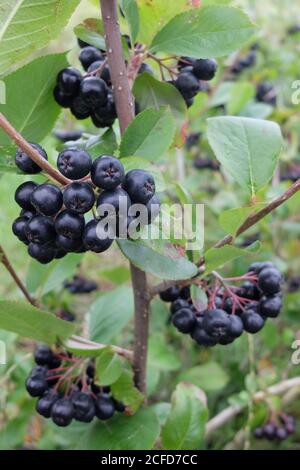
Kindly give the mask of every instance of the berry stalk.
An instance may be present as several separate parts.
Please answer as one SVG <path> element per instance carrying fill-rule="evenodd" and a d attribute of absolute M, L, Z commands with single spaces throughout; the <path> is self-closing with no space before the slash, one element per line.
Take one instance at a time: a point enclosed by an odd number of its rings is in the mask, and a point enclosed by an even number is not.
<path fill-rule="evenodd" d="M 118 23 L 117 0 L 100 0 L 100 4 L 105 33 L 105 37 L 107 50 L 107 56 L 111 77 L 115 102 L 121 133 L 123 133 L 134 118 L 134 102 L 129 83 L 126 66 L 123 54 L 120 29 Z M 135 384 L 143 394 L 146 390 L 146 373 L 147 351 L 149 328 L 149 317 L 150 297 L 147 282 L 146 273 L 131 264 L 131 276 L 134 295 L 135 313 L 134 336 L 134 352 L 133 365 L 135 380 Z"/>
<path fill-rule="evenodd" d="M 4 131 L 16 144 L 20 148 L 41 168 L 54 180 L 62 185 L 70 184 L 70 181 L 66 178 L 58 171 L 46 160 L 42 158 L 38 151 L 33 148 L 17 131 L 10 123 L 2 113 L 0 113 L 0 126 Z"/>

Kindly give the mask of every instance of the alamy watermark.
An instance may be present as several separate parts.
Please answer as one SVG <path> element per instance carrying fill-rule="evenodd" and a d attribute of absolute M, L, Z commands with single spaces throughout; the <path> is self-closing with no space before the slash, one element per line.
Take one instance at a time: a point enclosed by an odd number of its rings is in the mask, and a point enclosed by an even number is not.
<path fill-rule="evenodd" d="M 292 353 L 291 361 L 293 365 L 299 365 L 300 363 L 300 340 L 295 340 L 292 344 L 291 348 L 295 350 L 293 354 Z"/>
<path fill-rule="evenodd" d="M 0 80 L 0 105 L 6 104 L 6 86 L 4 81 L 2 80 Z"/>
<path fill-rule="evenodd" d="M 97 214 L 98 222 L 96 230 L 97 237 L 102 240 L 108 238 L 129 239 L 138 240 L 168 240 L 176 244 L 176 242 L 184 243 L 186 249 L 191 251 L 202 250 L 204 242 L 204 204 L 153 204 L 149 206 L 141 204 L 134 204 L 128 207 L 128 198 L 121 196 L 116 206 L 109 204 L 101 204 L 97 209 Z"/>
<path fill-rule="evenodd" d="M 297 80 L 292 83 L 292 89 L 295 90 L 292 94 L 291 100 L 293 105 L 299 105 L 300 103 L 300 80 Z"/>
<path fill-rule="evenodd" d="M 6 363 L 6 346 L 4 342 L 0 340 L 0 365 L 5 365 Z"/>

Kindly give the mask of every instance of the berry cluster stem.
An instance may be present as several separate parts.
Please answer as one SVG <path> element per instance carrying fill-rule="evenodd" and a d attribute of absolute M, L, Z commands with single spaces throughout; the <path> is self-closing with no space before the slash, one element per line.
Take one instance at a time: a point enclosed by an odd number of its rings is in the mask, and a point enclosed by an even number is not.
<path fill-rule="evenodd" d="M 19 133 L 11 124 L 4 115 L 0 112 L 0 126 L 4 131 L 16 144 L 19 147 L 40 167 L 48 174 L 50 178 L 62 185 L 70 184 L 70 181 L 66 178 L 57 170 L 46 160 L 42 158 L 38 151 L 33 148 Z"/>
<path fill-rule="evenodd" d="M 121 131 L 122 135 L 134 118 L 134 102 L 129 83 L 126 66 L 123 54 L 119 24 L 118 25 L 117 0 L 100 0 L 100 4 L 105 34 L 105 38 L 107 50 L 107 55 L 116 106 Z M 134 338 L 134 354 L 133 363 L 135 383 L 142 393 L 145 393 L 146 387 L 146 372 L 147 350 L 149 327 L 149 317 L 150 297 L 147 282 L 146 273 L 131 264 L 131 276 L 134 295 L 135 313 Z"/>

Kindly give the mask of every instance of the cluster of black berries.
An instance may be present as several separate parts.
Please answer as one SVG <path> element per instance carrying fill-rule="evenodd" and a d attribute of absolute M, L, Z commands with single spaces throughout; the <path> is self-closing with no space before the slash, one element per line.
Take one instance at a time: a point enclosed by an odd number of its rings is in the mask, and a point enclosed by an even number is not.
<path fill-rule="evenodd" d="M 169 82 L 177 88 L 184 99 L 188 107 L 192 106 L 194 98 L 200 91 L 207 91 L 207 86 L 204 82 L 212 80 L 215 76 L 217 69 L 217 62 L 213 59 L 195 59 L 188 57 L 181 57 L 177 63 L 177 67 L 179 72 L 176 80 L 172 80 Z"/>
<path fill-rule="evenodd" d="M 265 82 L 262 82 L 257 85 L 256 94 L 256 101 L 268 104 L 272 106 L 276 106 L 277 102 L 277 92 L 273 84 Z"/>
<path fill-rule="evenodd" d="M 185 287 L 183 290 L 175 286 L 168 289 L 160 294 L 160 298 L 166 302 L 171 302 L 170 311 L 173 325 L 182 333 L 191 335 L 198 345 L 210 347 L 217 345 L 228 345 L 241 336 L 244 331 L 254 334 L 260 331 L 264 326 L 267 318 L 274 318 L 278 316 L 282 307 L 282 296 L 281 292 L 282 282 L 282 275 L 270 261 L 262 263 L 253 263 L 246 275 L 241 277 L 245 282 L 239 286 L 227 286 L 215 284 L 207 289 L 208 303 L 208 308 L 199 312 L 192 303 L 189 287 Z"/>
<path fill-rule="evenodd" d="M 103 128 L 112 126 L 117 116 L 115 106 L 111 85 L 111 80 L 109 68 L 103 51 L 79 41 L 79 45 L 82 46 L 79 58 L 83 68 L 87 73 L 84 75 L 77 69 L 73 67 L 66 68 L 60 71 L 57 77 L 57 83 L 54 92 L 54 98 L 59 105 L 65 108 L 69 108 L 74 116 L 80 120 L 90 117 L 96 127 Z"/>
<path fill-rule="evenodd" d="M 54 353 L 47 345 L 39 345 L 35 352 L 35 361 L 37 365 L 32 369 L 30 374 L 26 381 L 26 388 L 30 396 L 38 398 L 36 405 L 36 409 L 38 413 L 46 418 L 51 418 L 56 425 L 63 427 L 67 426 L 74 420 L 82 422 L 89 423 L 96 417 L 102 421 L 110 419 L 116 411 L 121 412 L 125 412 L 125 407 L 123 403 L 114 399 L 112 395 L 109 387 L 101 387 L 97 386 L 94 380 L 95 376 L 95 368 L 92 362 L 87 363 L 69 353 Z"/>
<path fill-rule="evenodd" d="M 75 294 L 85 294 L 90 293 L 98 289 L 98 287 L 97 282 L 86 279 L 81 276 L 75 275 L 71 281 L 66 281 L 64 284 L 64 288 L 67 289 L 70 293 Z"/>
<path fill-rule="evenodd" d="M 116 157 L 109 155 L 102 155 L 92 161 L 91 156 L 83 150 L 75 148 L 69 148 L 59 153 L 57 160 L 57 166 L 60 172 L 67 178 L 74 181 L 67 185 L 63 191 L 57 186 L 51 183 L 38 184 L 32 181 L 28 181 L 20 185 L 15 192 L 15 200 L 22 209 L 20 215 L 12 224 L 13 233 L 28 246 L 28 254 L 41 263 L 48 263 L 55 258 L 61 258 L 69 252 L 81 253 L 89 250 L 97 253 L 101 253 L 109 248 L 115 238 L 125 238 L 141 226 L 150 224 L 159 213 L 159 199 L 155 193 L 155 183 L 152 175 L 143 170 L 131 170 L 126 175 L 123 165 Z M 42 170 L 22 150 L 18 149 L 16 155 L 16 164 L 24 173 L 33 174 Z M 97 217 L 86 223 L 84 215 L 94 207 L 96 202 Z M 42 157 L 47 159 L 46 152 L 37 144 L 31 145 L 38 150 Z M 141 205 L 147 215 L 140 219 Z M 110 221 L 109 226 L 98 223 L 104 220 Z M 91 180 L 83 179 L 90 174 Z"/>
<path fill-rule="evenodd" d="M 254 434 L 255 438 L 260 439 L 264 438 L 270 441 L 275 441 L 273 440 L 282 441 L 286 440 L 289 436 L 295 432 L 295 421 L 294 417 L 285 414 L 281 414 L 277 423 L 275 421 L 271 421 L 267 423 L 263 426 L 259 427 L 254 430 Z"/>
<path fill-rule="evenodd" d="M 241 74 L 244 70 L 252 67 L 255 66 L 257 59 L 257 55 L 256 51 L 255 46 L 249 52 L 246 56 L 239 59 L 234 63 L 231 69 L 232 74 L 237 75 Z"/>

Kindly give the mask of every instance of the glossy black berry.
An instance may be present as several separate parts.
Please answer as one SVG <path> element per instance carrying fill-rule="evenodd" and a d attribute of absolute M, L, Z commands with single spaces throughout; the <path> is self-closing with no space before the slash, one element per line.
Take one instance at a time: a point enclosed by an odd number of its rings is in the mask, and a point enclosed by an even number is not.
<path fill-rule="evenodd" d="M 142 63 L 138 71 L 138 74 L 141 74 L 146 72 L 147 73 L 151 75 L 154 75 L 154 72 L 151 66 L 150 65 L 146 63 Z"/>
<path fill-rule="evenodd" d="M 196 318 L 194 312 L 189 308 L 183 308 L 175 312 L 172 318 L 173 325 L 181 332 L 185 334 L 191 333 L 195 325 Z"/>
<path fill-rule="evenodd" d="M 73 100 L 73 98 L 71 95 L 67 95 L 60 89 L 58 85 L 56 85 L 54 89 L 53 94 L 55 100 L 58 104 L 60 106 L 64 108 L 70 108 L 72 104 Z"/>
<path fill-rule="evenodd" d="M 191 335 L 191 336 L 196 342 L 199 346 L 212 347 L 216 345 L 218 341 L 215 337 L 213 337 L 204 330 L 201 326 L 196 324 L 196 326 L 193 331 Z"/>
<path fill-rule="evenodd" d="M 91 172 L 91 178 L 94 184 L 98 187 L 102 189 L 109 190 L 113 189 L 123 183 L 125 176 L 125 172 L 124 168 L 122 164 L 116 157 L 109 155 L 102 155 L 93 161 Z"/>
<path fill-rule="evenodd" d="M 117 213 L 121 212 L 122 214 L 126 215 L 131 204 L 131 201 L 128 195 L 129 194 L 120 187 L 110 190 L 104 190 L 99 196 L 97 200 L 97 213 L 99 217 L 103 217 L 108 215 L 113 216 Z"/>
<path fill-rule="evenodd" d="M 54 135 L 59 141 L 64 142 L 76 141 L 80 139 L 82 136 L 82 132 L 80 131 L 75 130 L 69 131 L 59 130 L 55 130 L 53 133 Z"/>
<path fill-rule="evenodd" d="M 161 300 L 162 300 L 165 302 L 173 302 L 179 298 L 180 294 L 180 290 L 177 286 L 173 286 L 161 292 L 160 295 Z"/>
<path fill-rule="evenodd" d="M 276 429 L 275 438 L 279 440 L 279 441 L 283 441 L 283 440 L 287 439 L 288 435 L 288 434 L 285 428 L 281 427 Z"/>
<path fill-rule="evenodd" d="M 193 66 L 193 74 L 200 80 L 208 81 L 213 79 L 216 73 L 217 68 L 217 64 L 216 60 L 212 59 L 198 59 L 194 61 Z"/>
<path fill-rule="evenodd" d="M 259 305 L 259 311 L 261 315 L 265 317 L 276 318 L 280 313 L 282 306 L 282 299 L 280 295 L 275 295 L 271 297 L 262 298 Z"/>
<path fill-rule="evenodd" d="M 83 244 L 86 249 L 94 252 L 99 253 L 106 251 L 111 245 L 113 241 L 103 229 L 99 228 L 99 221 L 92 220 L 85 227 L 82 240 L 83 240 Z"/>
<path fill-rule="evenodd" d="M 185 300 L 181 298 L 180 298 L 172 302 L 170 309 L 172 315 L 173 314 L 177 312 L 179 310 L 185 308 L 190 308 L 190 304 Z"/>
<path fill-rule="evenodd" d="M 255 438 L 260 439 L 262 439 L 264 436 L 264 432 L 262 427 L 259 427 L 255 429 L 254 434 Z"/>
<path fill-rule="evenodd" d="M 66 177 L 72 180 L 75 180 L 83 178 L 88 175 L 91 169 L 92 165 L 92 161 L 91 157 L 88 153 L 83 150 L 74 148 L 68 148 L 59 153 L 57 160 L 57 166 L 60 172 Z"/>
<path fill-rule="evenodd" d="M 19 206 L 26 210 L 31 210 L 35 211 L 31 203 L 31 196 L 33 192 L 38 186 L 37 184 L 31 181 L 27 182 L 25 182 L 20 185 L 16 190 L 15 195 L 15 200 Z"/>
<path fill-rule="evenodd" d="M 229 317 L 230 322 L 228 331 L 228 335 L 232 337 L 232 338 L 236 338 L 242 335 L 244 328 L 243 323 L 240 317 L 236 315 L 232 314 Z"/>
<path fill-rule="evenodd" d="M 264 318 L 260 315 L 254 310 L 247 310 L 241 315 L 242 323 L 243 321 L 244 329 L 249 333 L 254 334 L 260 331 L 264 326 L 265 322 Z"/>
<path fill-rule="evenodd" d="M 46 418 L 50 418 L 51 414 L 51 411 L 54 404 L 59 398 L 59 394 L 53 390 L 50 390 L 45 392 L 41 398 L 37 401 L 36 406 L 36 411 L 42 416 Z"/>
<path fill-rule="evenodd" d="M 42 344 L 38 345 L 35 351 L 34 355 L 34 359 L 36 363 L 37 364 L 43 366 L 52 364 L 54 354 L 50 347 L 46 345 Z"/>
<path fill-rule="evenodd" d="M 109 67 L 106 63 L 104 66 L 104 62 L 102 59 L 101 61 L 97 61 L 92 63 L 89 67 L 87 71 L 89 73 L 94 72 L 99 69 L 99 73 L 97 75 L 104 80 L 107 85 L 110 86 L 111 84 L 111 79 Z M 101 74 L 100 72 L 101 69 Z"/>
<path fill-rule="evenodd" d="M 261 294 L 255 282 L 246 281 L 241 287 L 238 293 L 240 297 L 243 297 L 247 299 L 254 300 L 259 300 Z"/>
<path fill-rule="evenodd" d="M 126 410 L 126 407 L 123 402 L 113 399 L 114 407 L 115 407 L 115 411 L 122 413 L 123 412 Z"/>
<path fill-rule="evenodd" d="M 25 231 L 26 223 L 27 225 L 28 220 L 27 218 L 23 216 L 24 217 L 19 217 L 16 219 L 15 220 L 12 225 L 12 230 L 15 236 L 16 235 L 19 239 L 19 240 L 25 243 L 28 241 Z"/>
<path fill-rule="evenodd" d="M 227 336 L 230 328 L 230 318 L 228 314 L 224 310 L 220 309 L 214 309 L 207 311 L 204 315 L 203 327 L 208 334 L 217 339 L 224 337 L 222 336 Z"/>
<path fill-rule="evenodd" d="M 257 101 L 272 105 L 272 106 L 276 106 L 277 102 L 277 95 L 276 91 L 274 87 L 271 83 L 259 83 L 257 87 L 256 97 Z"/>
<path fill-rule="evenodd" d="M 52 261 L 55 257 L 56 252 L 54 248 L 52 246 L 42 245 L 35 243 L 30 242 L 28 246 L 28 252 L 29 256 L 30 256 L 38 261 L 42 264 L 47 264 Z"/>
<path fill-rule="evenodd" d="M 77 392 L 79 393 L 75 393 L 71 396 L 71 400 L 74 408 L 74 417 L 77 421 L 90 423 L 92 421 L 95 415 L 95 406 L 93 398 L 89 394 L 81 392 Z"/>
<path fill-rule="evenodd" d="M 282 277 L 280 272 L 275 268 L 264 268 L 260 273 L 258 279 L 258 285 L 259 287 L 267 296 L 275 294 L 279 292 L 281 288 L 282 281 Z"/>
<path fill-rule="evenodd" d="M 91 110 L 90 108 L 83 99 L 80 95 L 78 96 L 77 96 L 73 99 L 71 104 L 70 109 L 72 113 L 78 120 L 82 120 L 87 118 L 90 116 Z"/>
<path fill-rule="evenodd" d="M 74 416 L 74 408 L 72 403 L 70 399 L 66 398 L 59 398 L 53 405 L 51 411 L 51 417 L 54 423 L 60 427 L 64 427 L 68 426 L 71 422 Z"/>
<path fill-rule="evenodd" d="M 147 204 L 148 201 L 154 196 L 155 192 L 155 184 L 153 176 L 149 173 L 143 170 L 137 169 L 129 171 L 126 175 L 124 184 L 124 188 L 130 196 L 132 202 L 135 203 Z"/>
<path fill-rule="evenodd" d="M 268 268 L 273 268 L 275 267 L 273 263 L 271 262 L 253 262 L 249 267 L 248 272 L 254 272 L 255 274 L 259 274 L 263 269 Z"/>
<path fill-rule="evenodd" d="M 74 182 L 67 186 L 63 194 L 63 202 L 67 209 L 72 210 L 80 214 L 83 214 L 91 210 L 94 204 L 95 200 L 95 196 L 92 188 L 89 183 L 81 182 Z"/>
<path fill-rule="evenodd" d="M 50 183 L 44 183 L 36 188 L 31 195 L 31 203 L 40 214 L 48 216 L 52 216 L 56 214 L 61 209 L 63 202 L 63 197 L 60 188 Z"/>
<path fill-rule="evenodd" d="M 174 84 L 181 94 L 185 99 L 190 99 L 194 98 L 199 91 L 200 89 L 200 85 L 198 80 L 195 76 L 194 74 L 189 71 L 185 71 L 183 70 L 178 77 Z"/>
<path fill-rule="evenodd" d="M 189 66 L 193 66 L 194 63 L 196 59 L 194 59 L 190 57 L 182 56 L 178 61 L 177 66 L 178 70 L 182 70 L 184 68 Z"/>
<path fill-rule="evenodd" d="M 101 51 L 96 48 L 92 46 L 83 47 L 80 53 L 79 58 L 79 59 L 84 69 L 87 70 L 92 63 L 103 59 Z"/>
<path fill-rule="evenodd" d="M 268 440 L 272 440 L 276 437 L 276 433 L 277 429 L 276 425 L 272 423 L 267 423 L 263 428 L 264 437 L 268 439 Z"/>
<path fill-rule="evenodd" d="M 96 398 L 95 402 L 96 408 L 96 416 L 101 420 L 106 420 L 110 419 L 113 415 L 115 410 L 114 402 L 113 401 L 109 396 L 104 395 L 100 395 Z"/>
<path fill-rule="evenodd" d="M 60 71 L 57 77 L 57 83 L 59 87 L 63 92 L 65 95 L 69 95 L 74 96 L 78 93 L 80 84 L 82 79 L 82 75 L 81 75 L 80 71 L 75 68 L 71 67 L 69 67 Z"/>
<path fill-rule="evenodd" d="M 32 210 L 28 210 L 22 209 L 20 213 L 20 217 L 24 217 L 28 220 L 32 218 L 35 214 L 36 216 L 36 212 L 33 207 Z"/>
<path fill-rule="evenodd" d="M 81 251 L 82 247 L 82 241 L 81 237 L 79 238 L 72 238 L 64 236 L 65 235 L 58 234 L 56 238 L 56 245 L 60 248 L 68 252 L 77 252 Z"/>
<path fill-rule="evenodd" d="M 30 242 L 37 243 L 42 245 L 54 240 L 56 234 L 54 226 L 54 223 L 52 219 L 48 217 L 40 215 L 36 215 L 29 220 L 25 228 L 25 233 L 27 237 Z"/>
<path fill-rule="evenodd" d="M 65 237 L 70 238 L 77 238 L 81 237 L 85 226 L 85 221 L 83 215 L 73 212 L 75 211 L 65 210 L 61 212 L 56 218 L 55 223 L 55 228 L 57 233 Z"/>
<path fill-rule="evenodd" d="M 16 164 L 21 171 L 27 174 L 36 174 L 42 171 L 42 170 L 22 149 L 18 148 L 16 152 L 15 159 Z M 47 154 L 45 150 L 38 144 L 29 142 L 30 146 L 37 150 L 41 157 L 45 159 L 46 160 L 48 160 Z"/>
<path fill-rule="evenodd" d="M 99 77 L 87 77 L 82 80 L 80 87 L 80 95 L 83 100 L 90 109 L 93 109 L 105 105 L 107 101 L 108 89 L 106 84 L 104 80 Z"/>
<path fill-rule="evenodd" d="M 30 376 L 27 378 L 26 383 L 26 389 L 30 396 L 35 397 L 39 397 L 44 394 L 44 393 L 48 388 L 48 384 L 44 375 L 40 374 L 35 374 L 37 375 Z"/>
<path fill-rule="evenodd" d="M 79 38 L 77 38 L 77 41 L 80 48 L 84 48 L 90 46 L 90 44 L 86 42 Z"/>

